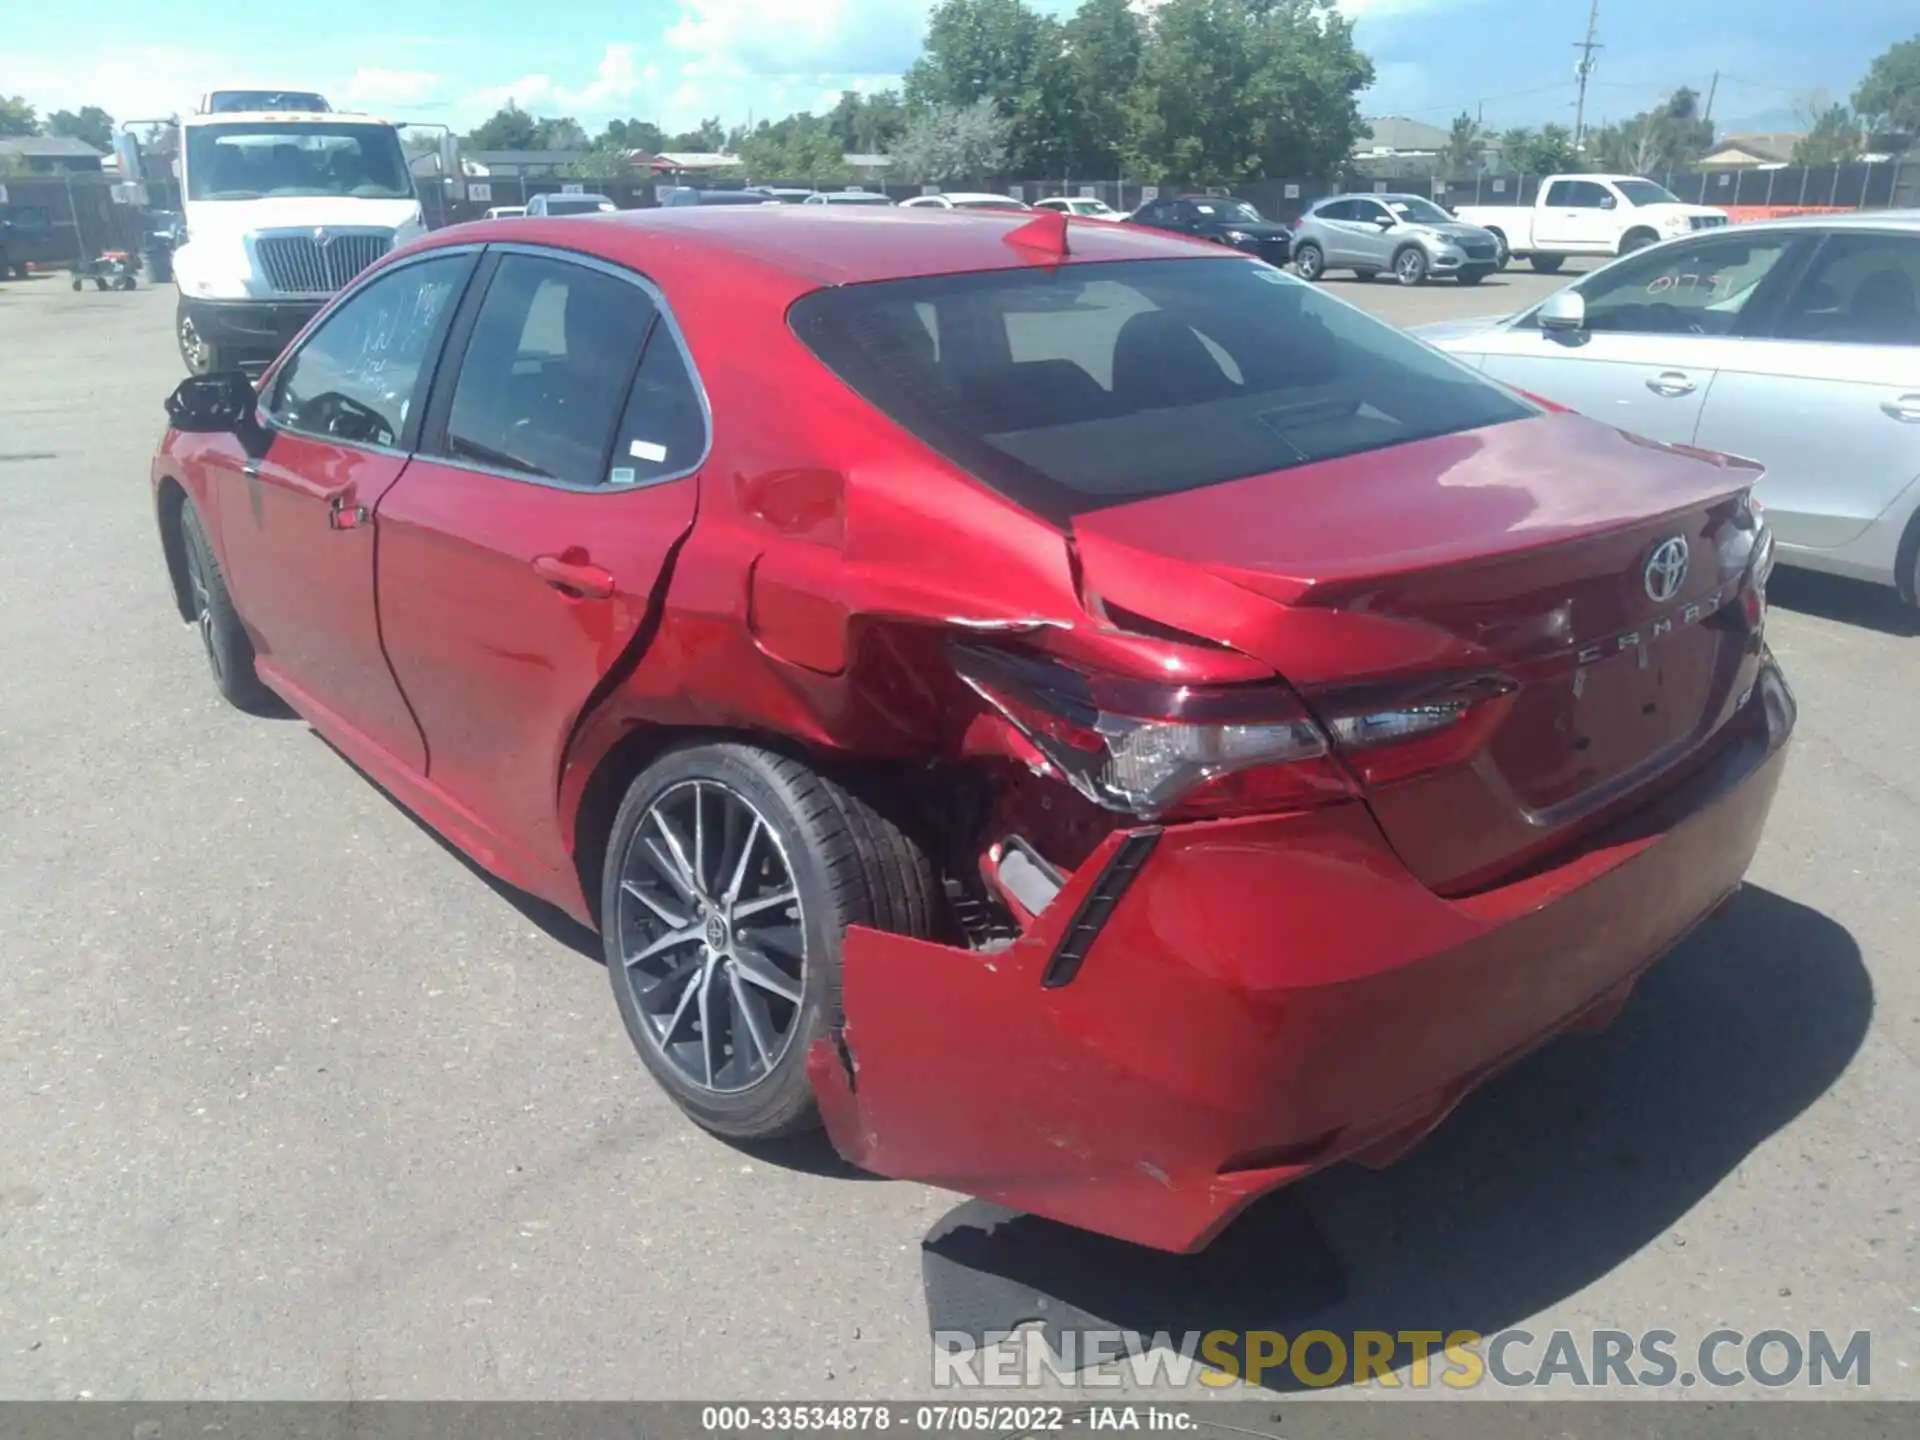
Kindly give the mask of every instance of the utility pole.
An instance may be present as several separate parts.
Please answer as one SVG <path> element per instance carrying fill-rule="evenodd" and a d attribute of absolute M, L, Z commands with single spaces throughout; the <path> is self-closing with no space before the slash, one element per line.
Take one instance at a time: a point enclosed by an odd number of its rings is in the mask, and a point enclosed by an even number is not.
<path fill-rule="evenodd" d="M 1720 72 L 1716 70 L 1713 74 L 1705 104 L 1703 118 L 1705 122 L 1710 122 L 1714 104 Z"/>
<path fill-rule="evenodd" d="M 1576 150 L 1581 146 L 1584 135 L 1585 104 L 1588 82 L 1594 63 L 1594 51 L 1604 47 L 1596 41 L 1598 0 L 1590 0 L 1589 18 L 1584 41 L 1575 43 L 1575 47 L 1581 51 L 1581 57 L 1576 67 L 1578 90 L 1574 143 Z"/>

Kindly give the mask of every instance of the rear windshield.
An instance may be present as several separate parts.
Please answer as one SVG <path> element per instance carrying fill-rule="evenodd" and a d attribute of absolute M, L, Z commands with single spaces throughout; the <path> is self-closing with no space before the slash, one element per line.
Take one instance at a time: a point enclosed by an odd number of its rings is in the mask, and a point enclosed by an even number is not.
<path fill-rule="evenodd" d="M 545 213 L 550 216 L 564 216 L 581 214 L 598 213 L 607 202 L 601 197 L 568 196 L 563 198 L 548 198 L 544 205 Z"/>
<path fill-rule="evenodd" d="M 796 302 L 790 317 L 798 337 L 853 388 L 923 441 L 1017 502 L 1053 518 L 1530 416 L 1532 407 L 1420 342 L 1255 260 L 1203 258 L 1080 264 L 888 281 L 816 291 Z"/>

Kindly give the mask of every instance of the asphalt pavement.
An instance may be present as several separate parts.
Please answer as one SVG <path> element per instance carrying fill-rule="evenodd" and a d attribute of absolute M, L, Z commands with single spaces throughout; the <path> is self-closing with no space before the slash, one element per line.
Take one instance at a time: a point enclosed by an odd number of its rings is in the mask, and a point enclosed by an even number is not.
<path fill-rule="evenodd" d="M 932 1381 L 921 1241 L 961 1197 L 847 1173 L 821 1144 L 748 1155 L 692 1128 L 646 1077 L 620 1026 L 593 939 L 467 865 L 296 720 L 249 719 L 221 703 L 168 597 L 146 484 L 164 396 L 179 377 L 171 287 L 102 294 L 47 280 L 0 286 L 0 1398 L 862 1398 L 928 1395 Z M 1396 1168 L 1316 1177 L 1261 1213 L 1235 1242 L 1260 1254 L 1199 1307 L 1153 1258 L 1108 1251 L 1052 1279 L 1062 1302 L 1137 1328 L 1458 1328 L 1872 1331 L 1872 1395 L 1920 1398 L 1920 743 L 1920 628 L 1887 591 L 1783 572 L 1776 584 L 1772 639 L 1802 701 L 1798 744 L 1747 891 L 1653 974 L 1610 1032 L 1560 1042 L 1495 1082 Z M 1560 283 L 1514 270 L 1472 290 L 1329 281 L 1336 293 L 1402 322 L 1513 310 Z M 1010 1226 L 997 1268 L 1029 1277 L 1057 1238 Z"/>

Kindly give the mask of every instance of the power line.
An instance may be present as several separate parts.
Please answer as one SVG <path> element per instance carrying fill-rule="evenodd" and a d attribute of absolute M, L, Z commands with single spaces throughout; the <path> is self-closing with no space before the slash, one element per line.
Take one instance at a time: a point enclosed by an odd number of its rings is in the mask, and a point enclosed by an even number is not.
<path fill-rule="evenodd" d="M 1573 142 L 1576 150 L 1580 148 L 1584 135 L 1585 107 L 1587 85 L 1594 65 L 1594 51 L 1605 47 L 1596 41 L 1598 0 L 1591 0 L 1585 40 L 1575 44 L 1582 53 L 1576 68 L 1578 91 Z"/>

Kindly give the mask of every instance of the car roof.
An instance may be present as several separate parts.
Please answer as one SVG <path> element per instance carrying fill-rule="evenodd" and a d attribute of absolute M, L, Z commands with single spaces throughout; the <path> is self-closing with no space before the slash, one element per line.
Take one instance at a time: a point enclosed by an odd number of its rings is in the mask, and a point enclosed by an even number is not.
<path fill-rule="evenodd" d="M 179 123 L 185 126 L 221 125 L 239 123 L 343 123 L 387 126 L 391 123 L 373 114 L 345 111 L 226 111 L 182 116 Z"/>
<path fill-rule="evenodd" d="M 1767 230 L 1829 228 L 1849 229 L 1866 228 L 1920 230 L 1920 208 L 1851 211 L 1842 213 L 1813 213 L 1744 222 L 1738 228 L 1743 231 L 1753 229 Z"/>
<path fill-rule="evenodd" d="M 535 217 L 475 221 L 435 231 L 423 244 L 521 241 L 583 252 L 665 278 L 663 267 L 696 269 L 710 279 L 730 268 L 785 275 L 805 288 L 1017 267 L 1036 262 L 1033 254 L 1005 241 L 1009 233 L 1034 221 L 1028 212 L 974 211 L 961 218 L 948 212 L 900 207 L 767 206 L 659 207 L 550 221 Z M 1132 227 L 1075 228 L 1067 263 L 1220 256 L 1218 246 Z"/>

